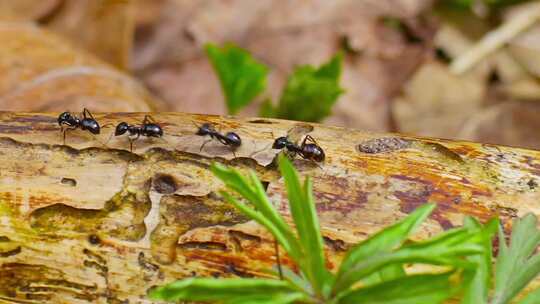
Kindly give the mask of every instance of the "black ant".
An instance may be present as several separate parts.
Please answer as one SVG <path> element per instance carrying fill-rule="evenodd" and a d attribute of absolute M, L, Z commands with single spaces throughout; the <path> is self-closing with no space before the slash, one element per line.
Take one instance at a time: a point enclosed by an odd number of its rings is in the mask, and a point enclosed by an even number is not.
<path fill-rule="evenodd" d="M 242 142 L 240 136 L 234 132 L 228 132 L 224 135 L 214 129 L 212 125 L 208 123 L 205 123 L 199 127 L 195 135 L 204 136 L 208 135 L 212 138 L 208 140 L 201 145 L 200 150 L 201 152 L 205 145 L 213 139 L 216 139 L 224 145 L 231 147 L 233 154 L 235 154 L 234 151 L 240 146 Z"/>
<path fill-rule="evenodd" d="M 74 130 L 78 128 L 82 130 L 87 130 L 93 134 L 96 135 L 100 133 L 100 126 L 91 113 L 88 109 L 84 108 L 82 114 L 83 118 L 82 119 L 74 115 L 69 112 L 65 112 L 61 113 L 58 117 L 58 123 L 61 127 L 61 132 L 63 132 L 63 143 L 65 146 L 66 134 L 67 130 Z M 67 128 L 63 129 L 63 125 L 67 125 Z"/>
<path fill-rule="evenodd" d="M 325 154 L 323 150 L 317 143 L 313 137 L 309 135 L 306 135 L 300 146 L 299 146 L 292 142 L 286 137 L 280 137 L 275 140 L 272 146 L 273 149 L 286 149 L 294 155 L 299 154 L 302 158 L 316 162 L 323 162 L 325 159 Z M 307 143 L 309 139 L 311 143 Z"/>
<path fill-rule="evenodd" d="M 163 136 L 163 130 L 154 120 L 151 116 L 145 115 L 141 125 L 130 125 L 126 122 L 122 122 L 117 125 L 114 135 L 119 136 L 124 134 L 128 131 L 128 137 L 130 144 L 130 151 L 134 150 L 133 149 L 133 142 L 141 136 L 151 137 L 155 137 L 159 138 Z M 131 136 L 136 136 L 133 140 Z"/>

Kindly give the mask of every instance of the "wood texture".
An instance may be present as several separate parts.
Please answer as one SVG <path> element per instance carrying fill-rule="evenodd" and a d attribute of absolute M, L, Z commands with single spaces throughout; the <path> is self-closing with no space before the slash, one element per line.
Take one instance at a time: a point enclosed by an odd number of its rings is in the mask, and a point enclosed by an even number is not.
<path fill-rule="evenodd" d="M 1 112 L 0 117 L 0 303 L 150 303 L 144 297 L 148 288 L 188 276 L 260 276 L 275 263 L 272 237 L 262 228 L 222 201 L 216 193 L 224 186 L 209 172 L 209 166 L 214 160 L 246 170 L 253 169 L 268 186 L 267 191 L 283 215 L 289 216 L 283 182 L 272 162 L 278 151 L 270 148 L 274 138 L 288 134 L 295 140 L 310 133 L 326 151 L 327 159 L 321 167 L 297 158 L 295 164 L 302 174 L 313 176 L 318 211 L 327 247 L 328 266 L 334 270 L 345 250 L 358 241 L 405 216 L 418 206 L 429 201 L 438 203 L 438 208 L 413 238 L 420 239 L 461 224 L 464 215 L 472 215 L 484 221 L 498 214 L 509 229 L 511 219 L 529 212 L 540 214 L 540 152 L 506 147 L 387 134 L 375 134 L 318 125 L 267 119 L 236 119 L 224 117 L 166 113 L 153 115 L 166 131 L 163 139 L 140 139 L 134 143 L 134 152 L 130 152 L 127 138 L 111 136 L 117 122 L 139 123 L 145 114 L 95 114 L 103 129 L 98 137 L 79 130 L 68 132 L 66 146 L 62 146 L 62 136 L 56 121 L 57 114 Z M 205 122 L 215 123 L 222 131 L 235 130 L 242 138 L 244 144 L 234 153 L 214 140 L 199 151 L 205 139 L 195 135 L 196 126 Z"/>

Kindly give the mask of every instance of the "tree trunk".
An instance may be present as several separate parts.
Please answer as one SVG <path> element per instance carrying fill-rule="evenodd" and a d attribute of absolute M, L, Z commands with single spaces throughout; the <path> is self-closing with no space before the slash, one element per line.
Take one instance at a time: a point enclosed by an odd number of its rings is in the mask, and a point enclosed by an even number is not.
<path fill-rule="evenodd" d="M 328 266 L 334 270 L 347 248 L 384 227 L 402 218 L 420 205 L 429 201 L 438 203 L 438 207 L 414 238 L 421 239 L 462 223 L 463 215 L 472 215 L 483 221 L 499 214 L 508 229 L 512 218 L 529 212 L 540 213 L 540 152 L 472 143 L 420 138 L 390 134 L 382 135 L 312 124 L 266 119 L 235 119 L 212 116 L 180 114 L 155 114 L 154 119 L 164 127 L 164 139 L 139 138 L 130 153 L 128 137 L 112 135 L 115 125 L 122 120 L 134 124 L 142 121 L 144 114 L 106 114 L 94 115 L 103 127 L 101 134 L 96 136 L 81 130 L 68 131 L 65 147 L 55 114 L 24 114 L 3 112 L 0 117 L 0 303 L 150 303 L 144 298 L 148 288 L 191 276 L 260 276 L 275 263 L 273 239 L 265 230 L 222 201 L 216 193 L 224 186 L 209 172 L 209 165 L 215 161 L 247 170 L 254 169 L 267 186 L 267 191 L 283 215 L 289 216 L 283 183 L 272 162 L 278 151 L 270 148 L 275 137 L 287 135 L 296 140 L 306 134 L 313 136 L 326 152 L 326 160 L 322 166 L 297 158 L 295 164 L 302 174 L 312 176 L 317 207 L 327 247 Z M 215 123 L 222 132 L 233 130 L 242 137 L 242 146 L 234 152 L 214 140 L 199 150 L 206 138 L 195 135 L 196 126 L 206 122 Z"/>

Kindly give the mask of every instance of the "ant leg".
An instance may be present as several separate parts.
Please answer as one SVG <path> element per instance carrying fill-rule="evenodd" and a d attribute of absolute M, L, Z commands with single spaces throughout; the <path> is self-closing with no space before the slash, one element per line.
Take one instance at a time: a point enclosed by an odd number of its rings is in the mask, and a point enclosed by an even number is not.
<path fill-rule="evenodd" d="M 317 141 L 310 135 L 306 135 L 304 139 L 304 143 L 305 142 L 308 140 L 313 143 L 317 145 L 318 145 Z"/>
<path fill-rule="evenodd" d="M 139 139 L 140 135 L 141 134 L 137 134 L 137 136 L 133 139 L 128 136 L 128 139 L 130 143 L 130 152 L 133 152 L 133 142 Z"/>
<path fill-rule="evenodd" d="M 274 245 L 276 260 L 279 276 L 280 280 L 283 280 L 283 274 L 281 264 L 281 262 L 279 250 L 279 245 L 276 238 L 274 238 Z"/>
<path fill-rule="evenodd" d="M 167 140 L 162 137 L 154 137 L 152 138 L 156 138 L 162 141 L 167 144 L 169 143 Z"/>
<path fill-rule="evenodd" d="M 88 115 L 91 119 L 95 120 L 95 119 L 90 111 L 86 108 L 84 108 L 83 110 L 83 114 L 82 112 L 84 118 L 87 118 L 86 114 L 88 114 Z"/>
<path fill-rule="evenodd" d="M 235 149 L 233 148 L 231 148 L 231 152 L 232 152 L 234 158 L 238 158 L 237 157 L 235 153 Z"/>
<path fill-rule="evenodd" d="M 311 162 L 321 169 L 322 170 L 323 169 L 321 165 L 315 161 L 314 160 L 310 160 L 310 162 Z"/>
<path fill-rule="evenodd" d="M 74 130 L 77 128 L 76 126 L 74 127 L 69 128 L 69 127 L 64 129 L 62 126 L 61 132 L 63 132 L 63 144 L 65 147 L 66 143 L 66 135 L 67 131 Z"/>
<path fill-rule="evenodd" d="M 208 139 L 210 140 L 206 140 L 205 143 L 204 141 L 200 148 L 200 153 L 202 151 L 205 145 L 211 141 L 212 141 L 212 139 Z"/>
<path fill-rule="evenodd" d="M 143 120 L 143 124 L 150 123 L 156 123 L 156 121 L 152 116 L 147 114 L 147 116 L 146 114 Z"/>

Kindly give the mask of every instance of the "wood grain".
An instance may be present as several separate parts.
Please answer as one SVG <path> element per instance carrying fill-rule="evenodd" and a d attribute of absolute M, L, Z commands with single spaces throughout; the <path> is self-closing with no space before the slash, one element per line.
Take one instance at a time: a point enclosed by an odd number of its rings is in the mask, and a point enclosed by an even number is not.
<path fill-rule="evenodd" d="M 238 119 L 225 117 L 169 113 L 153 114 L 166 131 L 163 139 L 140 139 L 134 143 L 134 152 L 130 152 L 127 138 L 110 136 L 118 122 L 140 123 L 145 113 L 120 114 L 112 113 L 94 114 L 102 126 L 102 133 L 96 136 L 77 130 L 68 133 L 66 146 L 62 146 L 62 136 L 54 113 L 22 113 L 0 112 L 0 303 L 149 303 L 144 296 L 149 288 L 188 276 L 261 276 L 274 264 L 273 239 L 265 230 L 239 213 L 216 194 L 224 186 L 209 172 L 209 165 L 215 161 L 247 170 L 254 170 L 268 187 L 267 191 L 281 213 L 289 219 L 283 182 L 272 162 L 279 151 L 271 149 L 272 139 L 288 134 L 297 140 L 307 133 L 314 137 L 326 152 L 327 159 L 321 167 L 300 159 L 294 162 L 302 174 L 313 176 L 316 201 L 326 245 L 328 267 L 335 269 L 347 248 L 387 225 L 401 219 L 421 204 L 434 201 L 439 206 L 413 238 L 421 239 L 461 224 L 464 215 L 472 215 L 484 221 L 498 214 L 509 229 L 512 219 L 530 212 L 540 215 L 540 152 L 492 145 L 389 134 L 376 134 L 353 130 L 279 120 L 251 118 Z M 196 126 L 205 122 L 213 123 L 223 131 L 235 130 L 242 138 L 244 144 L 234 153 L 217 142 L 211 142 L 200 152 L 200 147 L 205 139 L 195 135 Z"/>

